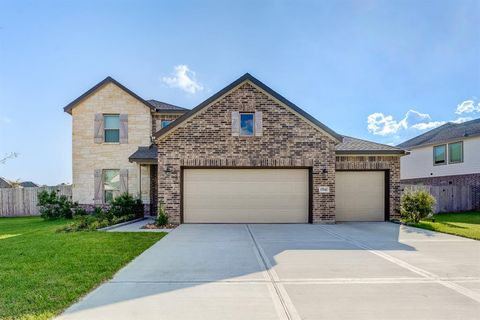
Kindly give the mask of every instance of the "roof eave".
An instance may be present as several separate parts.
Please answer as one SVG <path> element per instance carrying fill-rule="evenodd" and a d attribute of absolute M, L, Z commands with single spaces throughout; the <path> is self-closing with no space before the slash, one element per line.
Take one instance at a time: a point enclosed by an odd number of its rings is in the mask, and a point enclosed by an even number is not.
<path fill-rule="evenodd" d="M 335 154 L 340 155 L 403 155 L 407 154 L 407 151 L 403 150 L 337 150 L 336 149 Z"/>
<path fill-rule="evenodd" d="M 155 107 L 142 98 L 132 91 L 111 77 L 109 76 L 94 86 L 76 99 L 63 108 L 65 113 L 72 114 L 72 109 L 85 99 L 94 93 L 99 89 L 109 83 L 113 83 L 114 84 L 132 96 L 138 100 L 150 109 L 155 110 Z"/>

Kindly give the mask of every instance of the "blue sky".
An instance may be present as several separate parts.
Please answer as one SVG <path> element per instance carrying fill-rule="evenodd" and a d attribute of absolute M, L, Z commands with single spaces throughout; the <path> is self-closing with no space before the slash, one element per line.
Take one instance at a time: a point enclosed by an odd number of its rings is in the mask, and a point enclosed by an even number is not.
<path fill-rule="evenodd" d="M 18 151 L 18 157 L 0 165 L 0 175 L 12 179 L 32 180 L 42 184 L 53 184 L 71 181 L 71 118 L 62 108 L 109 74 L 145 99 L 152 98 L 191 108 L 246 72 L 250 73 L 339 133 L 381 142 L 395 144 L 446 121 L 458 121 L 480 117 L 480 1 L 455 0 L 449 1 L 361 1 L 84 1 L 0 1 L 0 155 Z"/>

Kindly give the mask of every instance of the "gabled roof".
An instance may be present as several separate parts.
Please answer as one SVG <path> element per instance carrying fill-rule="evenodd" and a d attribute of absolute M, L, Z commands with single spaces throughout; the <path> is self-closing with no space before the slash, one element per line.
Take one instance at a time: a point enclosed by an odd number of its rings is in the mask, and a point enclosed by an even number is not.
<path fill-rule="evenodd" d="M 107 84 L 112 83 L 114 84 L 135 98 L 141 102 L 150 109 L 155 110 L 155 107 L 139 96 L 130 90 L 114 79 L 109 76 L 103 80 L 87 91 L 79 97 L 64 107 L 64 111 L 71 114 L 71 110 L 81 102 L 88 97 Z"/>
<path fill-rule="evenodd" d="M 480 135 L 480 118 L 462 123 L 454 123 L 450 122 L 443 125 L 420 135 L 404 142 L 398 145 L 398 147 L 408 149 L 430 144 L 442 143 L 458 139 Z"/>
<path fill-rule="evenodd" d="M 10 181 L 2 177 L 0 177 L 0 188 L 11 188 L 12 186 L 12 185 Z"/>
<path fill-rule="evenodd" d="M 31 181 L 23 181 L 25 182 L 21 182 L 20 185 L 20 186 L 25 187 L 38 187 L 38 185 Z"/>
<path fill-rule="evenodd" d="M 378 143 L 346 136 L 343 136 L 343 140 L 340 144 L 336 145 L 336 154 L 405 154 L 405 150 L 392 146 Z"/>
<path fill-rule="evenodd" d="M 177 106 L 167 103 L 151 99 L 146 101 L 148 102 L 148 103 L 155 107 L 156 111 L 159 112 L 165 111 L 177 113 L 184 113 L 189 111 L 191 110 L 181 107 Z"/>
<path fill-rule="evenodd" d="M 201 103 L 189 112 L 179 117 L 168 126 L 156 132 L 155 137 L 157 138 L 166 134 L 174 130 L 182 123 L 196 114 L 204 108 L 208 106 L 213 102 L 244 82 L 249 81 L 297 113 L 322 130 L 326 132 L 339 141 L 342 141 L 342 136 L 337 133 L 291 102 L 254 77 L 248 73 L 247 73 L 242 76 L 212 96 Z"/>

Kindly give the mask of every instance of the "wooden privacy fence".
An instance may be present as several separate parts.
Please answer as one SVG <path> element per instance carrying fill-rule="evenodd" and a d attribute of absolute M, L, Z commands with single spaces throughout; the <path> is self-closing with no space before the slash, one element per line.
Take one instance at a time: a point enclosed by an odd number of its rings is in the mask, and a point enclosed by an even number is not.
<path fill-rule="evenodd" d="M 436 200 L 435 213 L 447 212 L 470 211 L 468 210 L 478 209 L 474 199 L 479 196 L 475 194 L 479 191 L 474 186 L 466 185 L 457 185 L 435 186 L 409 185 L 402 185 L 402 192 L 424 190 L 430 193 Z"/>
<path fill-rule="evenodd" d="M 66 186 L 40 187 L 24 188 L 0 188 L 0 216 L 6 217 L 9 216 L 26 216 L 39 215 L 39 211 L 37 206 L 38 200 L 38 193 L 45 190 L 48 191 L 57 191 L 61 195 L 65 195 L 71 199 L 72 195 L 72 188 L 70 184 Z"/>

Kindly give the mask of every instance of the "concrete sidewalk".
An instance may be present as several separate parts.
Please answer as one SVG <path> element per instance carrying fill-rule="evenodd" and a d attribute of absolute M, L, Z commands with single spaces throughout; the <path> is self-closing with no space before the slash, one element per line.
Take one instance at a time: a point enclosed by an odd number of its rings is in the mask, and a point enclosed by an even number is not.
<path fill-rule="evenodd" d="M 60 319 L 473 319 L 477 319 L 480 312 L 480 242 L 453 236 L 387 223 L 349 223 L 333 225 L 206 225 L 182 225 L 142 254 L 123 269 L 110 281 L 95 290 L 65 312 Z"/>

